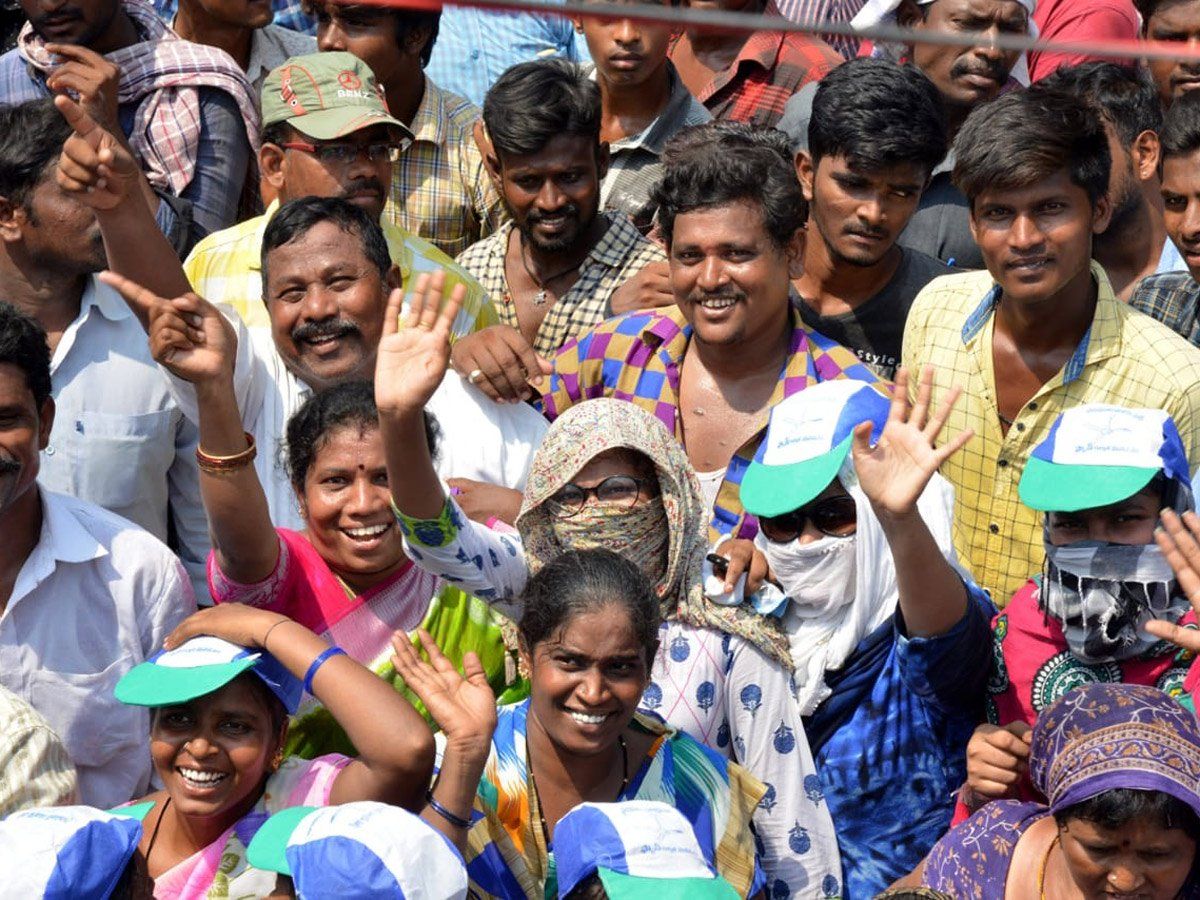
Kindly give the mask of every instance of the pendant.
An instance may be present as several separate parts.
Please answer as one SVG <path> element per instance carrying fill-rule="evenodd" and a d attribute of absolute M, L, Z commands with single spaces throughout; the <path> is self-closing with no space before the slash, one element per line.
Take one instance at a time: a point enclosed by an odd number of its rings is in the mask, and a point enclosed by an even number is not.
<path fill-rule="evenodd" d="M 534 297 L 533 302 L 534 305 L 540 307 L 546 303 L 547 294 L 545 289 L 540 289 Z"/>

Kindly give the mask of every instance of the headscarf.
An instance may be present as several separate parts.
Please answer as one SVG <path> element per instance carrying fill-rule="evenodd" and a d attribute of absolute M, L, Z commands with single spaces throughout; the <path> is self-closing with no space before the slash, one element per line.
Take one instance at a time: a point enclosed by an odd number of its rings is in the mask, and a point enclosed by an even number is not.
<path fill-rule="evenodd" d="M 1048 799 L 1052 813 L 1116 788 L 1163 792 L 1179 800 L 1200 815 L 1200 732 L 1195 716 L 1165 692 L 1151 686 L 1116 683 L 1093 683 L 1074 689 L 1046 708 L 1035 723 L 1030 753 L 1030 773 L 1033 783 Z"/>
<path fill-rule="evenodd" d="M 786 639 L 778 628 L 777 621 L 759 615 L 750 606 L 724 607 L 706 602 L 702 584 L 702 563 L 707 549 L 705 508 L 696 476 L 681 446 L 661 422 L 632 403 L 600 397 L 571 407 L 554 421 L 533 458 L 521 509 L 516 522 L 531 573 L 569 549 L 558 541 L 553 515 L 544 504 L 590 461 L 607 450 L 628 449 L 645 456 L 654 464 L 669 530 L 666 569 L 656 587 L 664 617 L 744 637 L 769 656 L 791 668 L 791 659 Z"/>
<path fill-rule="evenodd" d="M 896 11 L 903 0 L 868 0 L 851 21 L 852 28 L 860 31 L 881 24 L 896 25 Z M 1025 87 L 1030 83 L 1027 54 L 1022 52 L 1010 72 L 1010 76 Z M 893 44 L 883 43 L 876 43 L 874 55 L 899 61 L 902 50 Z M 1038 28 L 1033 18 L 1037 0 L 1018 0 L 1028 13 L 1029 21 L 1029 33 L 1031 37 L 1038 37 Z M 916 0 L 918 6 L 928 6 L 936 0 Z"/>

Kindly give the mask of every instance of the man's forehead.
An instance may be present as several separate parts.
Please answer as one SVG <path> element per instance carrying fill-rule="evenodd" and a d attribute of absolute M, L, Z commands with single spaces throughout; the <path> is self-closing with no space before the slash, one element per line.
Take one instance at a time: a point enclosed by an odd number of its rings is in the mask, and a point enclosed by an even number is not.
<path fill-rule="evenodd" d="M 1029 6 L 1021 0 L 934 0 L 929 6 L 936 9 L 943 14 L 959 13 L 986 19 L 1024 19 L 1030 16 Z"/>
<path fill-rule="evenodd" d="M 24 409 L 33 405 L 33 394 L 23 370 L 15 364 L 0 362 L 0 410 L 7 409 Z"/>
<path fill-rule="evenodd" d="M 1162 171 L 1162 186 L 1166 189 L 1181 193 L 1200 193 L 1200 149 L 1188 154 L 1176 155 L 1163 158 Z"/>
<path fill-rule="evenodd" d="M 341 263 L 357 267 L 368 263 L 362 236 L 331 221 L 320 221 L 305 231 L 296 235 L 292 239 L 269 250 L 267 254 L 271 280 L 284 277 L 299 269 L 309 269 L 315 266 L 324 267 Z"/>

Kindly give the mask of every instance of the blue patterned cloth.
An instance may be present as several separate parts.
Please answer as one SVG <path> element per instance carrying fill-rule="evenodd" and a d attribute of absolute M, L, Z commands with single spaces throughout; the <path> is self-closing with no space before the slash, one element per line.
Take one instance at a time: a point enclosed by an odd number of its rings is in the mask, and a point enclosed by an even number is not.
<path fill-rule="evenodd" d="M 955 803 L 954 793 L 965 779 L 965 747 L 980 718 L 991 659 L 990 621 L 997 611 L 979 588 L 969 584 L 970 599 L 965 617 L 945 634 L 929 639 L 905 637 L 899 616 L 868 635 L 838 672 L 826 674 L 826 683 L 834 693 L 804 722 L 841 849 L 846 898 L 870 898 L 913 869 L 949 827 Z"/>
<path fill-rule="evenodd" d="M 272 0 L 272 8 L 275 14 L 273 21 L 274 24 L 312 36 L 316 34 L 316 20 L 302 11 L 301 0 Z M 174 19 L 178 6 L 178 0 L 153 0 L 155 8 L 160 17 L 169 25 Z"/>

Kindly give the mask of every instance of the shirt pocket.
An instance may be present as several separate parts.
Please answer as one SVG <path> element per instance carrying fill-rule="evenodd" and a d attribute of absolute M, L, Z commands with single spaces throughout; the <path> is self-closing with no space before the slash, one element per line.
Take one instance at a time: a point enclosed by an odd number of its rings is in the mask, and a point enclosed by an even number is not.
<path fill-rule="evenodd" d="M 75 496 L 120 513 L 122 508 L 132 506 L 146 491 L 146 480 L 164 478 L 174 459 L 173 413 L 168 409 L 134 415 L 81 411 L 70 425 L 70 441 Z"/>
<path fill-rule="evenodd" d="M 130 752 L 148 744 L 148 733 L 142 709 L 121 704 L 114 696 L 115 683 L 131 668 L 130 656 L 124 655 L 99 672 L 82 674 L 61 672 L 42 669 L 32 673 L 30 685 L 30 701 L 32 706 L 44 715 L 63 742 L 76 767 L 100 767 L 111 761 L 122 751 Z"/>

